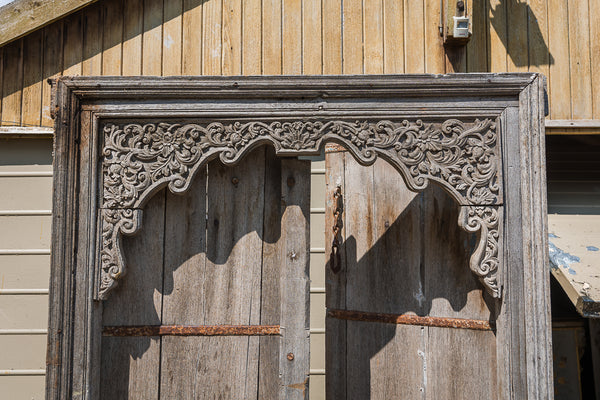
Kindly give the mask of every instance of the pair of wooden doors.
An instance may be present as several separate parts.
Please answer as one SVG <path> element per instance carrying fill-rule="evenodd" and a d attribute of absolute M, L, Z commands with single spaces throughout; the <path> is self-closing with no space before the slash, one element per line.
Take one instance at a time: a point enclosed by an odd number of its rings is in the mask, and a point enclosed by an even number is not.
<path fill-rule="evenodd" d="M 147 398 L 306 398 L 309 362 L 308 299 L 308 164 L 289 157 L 317 154 L 328 143 L 340 143 L 347 152 L 329 147 L 328 160 L 326 254 L 333 254 L 327 267 L 327 398 L 449 398 L 546 399 L 552 396 L 543 145 L 544 79 L 535 74 L 469 74 L 446 76 L 156 78 L 60 78 L 55 87 L 56 119 L 52 269 L 47 382 L 48 399 Z"/>

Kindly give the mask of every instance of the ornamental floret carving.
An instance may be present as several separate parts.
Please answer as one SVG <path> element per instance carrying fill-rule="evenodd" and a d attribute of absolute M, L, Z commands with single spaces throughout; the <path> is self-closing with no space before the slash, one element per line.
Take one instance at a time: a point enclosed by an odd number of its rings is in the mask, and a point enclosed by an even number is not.
<path fill-rule="evenodd" d="M 154 192 L 167 185 L 172 192 L 184 192 L 192 181 L 195 171 L 209 160 L 218 156 L 224 164 L 233 164 L 253 148 L 265 143 L 273 144 L 277 154 L 318 154 L 325 141 L 334 141 L 342 144 L 363 164 L 372 164 L 379 155 L 384 158 L 399 170 L 411 190 L 419 191 L 425 188 L 431 180 L 436 181 L 443 187 L 463 206 L 479 206 L 461 214 L 461 226 L 468 231 L 480 231 L 480 243 L 471 259 L 471 268 L 495 297 L 500 295 L 496 275 L 498 264 L 498 218 L 495 206 L 502 203 L 499 148 L 495 122 L 489 119 L 467 123 L 454 119 L 441 122 L 431 122 L 400 120 L 359 121 L 331 120 L 324 121 L 302 120 L 214 122 L 203 124 L 154 123 L 142 124 L 133 123 L 121 125 L 108 122 L 104 127 L 104 143 L 102 151 L 102 234 L 99 288 L 99 298 L 105 298 L 126 269 L 120 248 L 120 235 L 136 232 L 141 222 L 141 208 Z"/>

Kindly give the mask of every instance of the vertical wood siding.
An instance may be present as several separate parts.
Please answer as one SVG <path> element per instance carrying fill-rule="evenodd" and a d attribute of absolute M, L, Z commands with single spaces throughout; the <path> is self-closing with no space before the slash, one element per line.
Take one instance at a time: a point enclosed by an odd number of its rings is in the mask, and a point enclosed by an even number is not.
<path fill-rule="evenodd" d="M 440 0 L 236 0 L 104 0 L 1 48 L 0 87 L 2 91 L 0 108 L 2 125 L 53 126 L 49 115 L 50 92 L 46 79 L 64 75 L 165 75 L 356 74 L 534 71 L 547 74 L 552 119 L 600 119 L 600 13 L 590 0 L 473 0 L 467 4 L 473 20 L 473 36 L 466 49 L 466 55 L 453 63 L 447 61 L 438 31 Z"/>

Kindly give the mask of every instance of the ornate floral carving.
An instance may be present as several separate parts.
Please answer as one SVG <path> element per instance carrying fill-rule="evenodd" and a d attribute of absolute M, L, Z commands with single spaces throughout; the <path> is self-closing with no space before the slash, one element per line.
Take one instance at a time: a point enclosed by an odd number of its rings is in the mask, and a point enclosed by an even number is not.
<path fill-rule="evenodd" d="M 501 298 L 501 292 L 498 282 L 497 275 L 499 264 L 499 258 L 498 258 L 500 246 L 499 238 L 500 210 L 499 206 L 462 206 L 459 218 L 459 225 L 468 232 L 478 232 L 479 237 L 478 244 L 470 259 L 470 268 L 480 279 L 489 292 L 496 298 Z"/>
<path fill-rule="evenodd" d="M 421 121 L 346 121 L 340 120 L 318 121 L 305 120 L 264 122 L 258 121 L 225 123 L 189 124 L 158 123 L 117 125 L 111 123 L 104 125 L 104 145 L 102 151 L 103 185 L 102 209 L 103 213 L 100 297 L 104 298 L 125 270 L 120 248 L 120 233 L 132 233 L 139 225 L 139 210 L 151 194 L 166 184 L 172 192 L 182 192 L 187 189 L 196 170 L 208 160 L 218 155 L 224 163 L 233 164 L 258 144 L 271 142 L 278 154 L 316 154 L 327 139 L 340 142 L 364 164 L 371 164 L 379 154 L 399 169 L 411 190 L 423 190 L 431 180 L 439 181 L 461 205 L 493 205 L 501 203 L 499 167 L 500 160 L 495 123 L 489 119 L 467 123 L 454 119 L 440 123 L 425 123 Z M 494 231 L 488 216 L 473 211 L 462 227 L 470 231 L 481 231 L 482 237 L 490 237 L 490 232 L 496 232 L 496 240 L 487 239 L 486 254 L 482 259 L 481 243 L 471 260 L 471 267 L 495 295 L 498 291 L 495 276 L 497 268 L 497 219 Z M 496 244 L 495 256 L 486 256 L 492 242 Z"/>
<path fill-rule="evenodd" d="M 136 233 L 139 229 L 142 216 L 142 210 L 138 209 L 101 209 L 101 220 L 102 228 L 100 258 L 100 281 L 98 287 L 98 297 L 103 300 L 107 298 L 107 294 L 117 285 L 117 281 L 125 272 L 125 263 L 122 255 L 121 246 L 121 234 L 126 234 L 130 235 Z"/>
<path fill-rule="evenodd" d="M 224 123 L 216 122 L 205 124 L 129 124 L 122 126 L 111 124 L 104 126 L 105 142 L 103 153 L 104 182 L 103 207 L 112 208 L 139 207 L 147 197 L 147 193 L 167 182 L 171 191 L 185 191 L 196 168 L 206 159 L 218 153 L 224 163 L 234 163 L 246 152 L 261 142 L 270 141 L 279 153 L 317 153 L 324 139 L 333 139 L 343 143 L 363 163 L 372 163 L 379 153 L 400 168 L 412 190 L 424 189 L 430 179 L 440 181 L 461 204 L 497 204 L 500 198 L 496 125 L 489 119 L 468 124 L 452 119 L 439 124 L 407 121 L 395 122 L 386 120 L 373 122 L 363 121 L 313 121 Z"/>

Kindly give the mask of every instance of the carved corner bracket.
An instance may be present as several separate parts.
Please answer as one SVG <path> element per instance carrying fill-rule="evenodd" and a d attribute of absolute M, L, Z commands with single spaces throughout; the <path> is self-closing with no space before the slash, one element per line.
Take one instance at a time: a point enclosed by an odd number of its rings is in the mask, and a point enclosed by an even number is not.
<path fill-rule="evenodd" d="M 140 229 L 143 205 L 157 191 L 167 185 L 172 192 L 183 192 L 187 190 L 197 170 L 209 160 L 218 156 L 224 164 L 233 164 L 254 148 L 265 143 L 273 145 L 277 154 L 317 154 L 325 142 L 334 141 L 346 147 L 358 161 L 366 165 L 373 163 L 379 155 L 397 168 L 411 190 L 420 191 L 427 187 L 431 180 L 438 182 L 462 206 L 458 225 L 470 232 L 479 232 L 479 243 L 470 260 L 470 268 L 480 279 L 490 294 L 497 298 L 502 296 L 497 277 L 500 249 L 499 228 L 502 224 L 501 160 L 495 122 L 489 119 L 467 123 L 454 119 L 439 122 L 376 120 L 378 121 L 306 120 L 261 121 L 196 124 L 155 123 L 143 124 L 106 124 L 103 129 L 102 168 L 101 235 L 97 298 L 105 300 L 127 269 L 121 248 L 121 236 L 134 234 Z"/>

